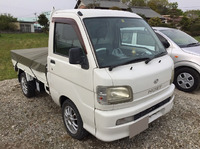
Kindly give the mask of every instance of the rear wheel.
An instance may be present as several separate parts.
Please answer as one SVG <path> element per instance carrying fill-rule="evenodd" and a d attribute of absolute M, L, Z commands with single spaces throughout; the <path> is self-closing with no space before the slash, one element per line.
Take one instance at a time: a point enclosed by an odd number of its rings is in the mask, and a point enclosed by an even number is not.
<path fill-rule="evenodd" d="M 25 73 L 21 73 L 20 76 L 20 83 L 23 94 L 27 97 L 30 98 L 34 96 L 35 96 L 35 85 L 34 81 L 27 81 Z"/>
<path fill-rule="evenodd" d="M 199 73 L 194 70 L 190 68 L 182 68 L 175 71 L 175 74 L 174 83 L 179 90 L 186 92 L 191 92 L 198 89 L 200 84 L 200 77 Z"/>
<path fill-rule="evenodd" d="M 67 100 L 63 103 L 62 108 L 62 114 L 64 123 L 66 127 L 66 129 L 69 135 L 76 139 L 80 140 L 87 136 L 88 134 L 88 133 L 83 127 L 83 123 L 80 115 L 76 107 L 70 100 Z"/>

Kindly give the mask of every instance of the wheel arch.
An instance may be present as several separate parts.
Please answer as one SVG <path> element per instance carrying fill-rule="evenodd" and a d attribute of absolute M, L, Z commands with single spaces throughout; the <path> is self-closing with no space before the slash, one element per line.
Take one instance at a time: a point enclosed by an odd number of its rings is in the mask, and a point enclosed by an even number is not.
<path fill-rule="evenodd" d="M 196 68 L 188 66 L 180 66 L 175 68 L 175 72 L 181 69 L 186 68 L 191 69 L 195 71 L 200 75 L 200 73 Z"/>
<path fill-rule="evenodd" d="M 66 100 L 70 101 L 75 105 L 79 112 L 80 114 L 80 111 L 76 103 L 68 97 L 63 95 L 61 97 L 60 95 L 59 101 L 61 109 L 63 104 Z"/>
<path fill-rule="evenodd" d="M 61 108 L 63 104 L 66 100 L 68 100 L 74 103 L 74 102 L 67 97 L 63 95 L 62 95 L 59 100 L 60 106 Z"/>
<path fill-rule="evenodd" d="M 82 108 L 78 106 L 80 105 L 76 104 L 76 102 L 72 100 L 68 97 L 64 95 L 61 95 L 59 99 L 59 102 L 61 109 L 62 107 L 64 103 L 64 102 L 68 100 L 68 101 L 72 102 L 78 111 L 83 121 L 83 124 L 85 122 L 84 119 L 83 114 L 81 109 Z"/>
<path fill-rule="evenodd" d="M 24 71 L 20 69 L 18 69 L 18 80 L 20 83 L 20 76 Z"/>
<path fill-rule="evenodd" d="M 186 61 L 183 61 L 175 63 L 174 68 L 175 68 L 175 72 L 176 71 L 183 68 L 189 68 L 194 70 L 200 74 L 200 65 L 197 64 L 193 62 Z"/>

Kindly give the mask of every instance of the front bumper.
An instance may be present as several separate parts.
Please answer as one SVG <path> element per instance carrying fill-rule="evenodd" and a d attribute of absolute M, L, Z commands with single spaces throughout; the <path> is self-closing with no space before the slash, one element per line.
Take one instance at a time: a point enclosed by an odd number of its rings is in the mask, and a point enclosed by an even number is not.
<path fill-rule="evenodd" d="M 96 131 L 95 136 L 99 139 L 107 142 L 117 140 L 126 137 L 132 137 L 143 131 L 147 128 L 148 128 L 148 123 L 150 123 L 163 115 L 167 113 L 172 109 L 173 105 L 174 96 L 173 94 L 175 86 L 172 84 L 161 94 L 152 98 L 151 98 L 146 102 L 140 104 L 133 107 L 109 111 L 102 111 L 97 109 L 96 108 L 95 113 Z M 116 124 L 117 120 L 125 118 L 130 116 L 134 116 L 134 120 L 130 122 L 118 125 Z"/>

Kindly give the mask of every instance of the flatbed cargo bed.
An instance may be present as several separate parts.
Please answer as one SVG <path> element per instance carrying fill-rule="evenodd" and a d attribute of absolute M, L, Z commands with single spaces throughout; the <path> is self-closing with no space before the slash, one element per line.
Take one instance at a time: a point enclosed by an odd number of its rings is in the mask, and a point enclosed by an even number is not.
<path fill-rule="evenodd" d="M 45 74 L 46 70 L 47 61 L 48 51 L 48 47 L 44 47 L 42 48 L 37 48 L 27 49 L 11 50 L 11 55 L 12 59 L 16 61 L 18 63 L 20 63 L 30 68 L 31 69 L 33 69 L 40 72 L 44 72 Z"/>

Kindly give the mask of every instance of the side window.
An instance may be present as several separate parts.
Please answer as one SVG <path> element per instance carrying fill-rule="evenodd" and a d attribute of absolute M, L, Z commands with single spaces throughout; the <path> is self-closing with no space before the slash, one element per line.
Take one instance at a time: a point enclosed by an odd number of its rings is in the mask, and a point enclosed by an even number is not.
<path fill-rule="evenodd" d="M 126 31 L 122 32 L 121 33 L 122 44 L 126 43 L 125 44 L 127 43 L 128 44 L 136 44 L 137 34 L 138 33 L 130 32 L 124 32 Z"/>
<path fill-rule="evenodd" d="M 138 34 L 137 43 L 138 45 L 151 46 L 155 46 L 155 42 L 151 35 L 152 34 L 148 34 L 150 33 L 144 30 L 142 30 L 137 32 Z"/>
<path fill-rule="evenodd" d="M 81 45 L 78 37 L 72 25 L 63 23 L 57 23 L 55 24 L 54 41 L 54 53 L 57 54 L 62 55 L 68 57 L 69 55 L 69 50 L 72 48 L 78 47 L 82 49 L 83 49 Z"/>
<path fill-rule="evenodd" d="M 121 35 L 121 43 L 122 41 L 121 45 L 124 46 L 128 46 L 143 47 L 147 48 L 151 50 L 155 51 L 156 45 L 154 39 L 154 37 L 153 39 L 150 33 L 149 33 L 145 27 L 131 27 L 133 28 L 128 27 L 126 28 L 122 28 L 120 29 Z"/>

